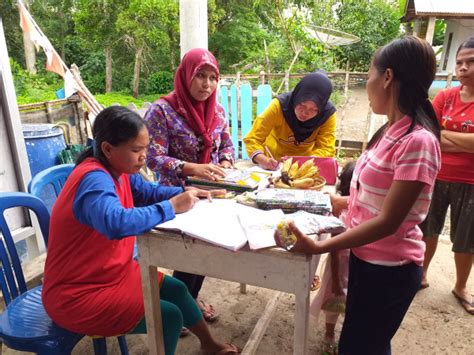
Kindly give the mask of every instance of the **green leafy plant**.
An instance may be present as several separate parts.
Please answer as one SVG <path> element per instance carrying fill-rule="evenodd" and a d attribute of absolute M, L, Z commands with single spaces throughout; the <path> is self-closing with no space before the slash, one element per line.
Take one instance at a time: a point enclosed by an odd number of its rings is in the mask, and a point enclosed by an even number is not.
<path fill-rule="evenodd" d="M 147 93 L 167 93 L 173 90 L 174 77 L 172 72 L 166 71 L 159 71 L 153 73 L 148 77 L 147 84 Z"/>

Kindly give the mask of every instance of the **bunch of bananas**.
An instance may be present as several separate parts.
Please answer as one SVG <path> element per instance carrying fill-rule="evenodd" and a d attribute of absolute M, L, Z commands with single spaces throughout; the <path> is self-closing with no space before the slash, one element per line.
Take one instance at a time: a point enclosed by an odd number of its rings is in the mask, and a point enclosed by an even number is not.
<path fill-rule="evenodd" d="M 280 241 L 283 246 L 286 250 L 290 250 L 293 247 L 297 240 L 296 236 L 292 233 L 291 232 L 288 225 L 288 221 L 284 220 L 283 220 L 278 223 L 277 228 L 279 235 Z"/>
<path fill-rule="evenodd" d="M 321 184 L 321 179 L 318 167 L 314 165 L 313 159 L 307 159 L 300 167 L 297 161 L 293 162 L 293 158 L 288 158 L 283 164 L 281 170 L 281 178 L 275 180 L 274 183 L 276 188 L 285 188 L 308 189 L 313 187 L 317 184 Z"/>

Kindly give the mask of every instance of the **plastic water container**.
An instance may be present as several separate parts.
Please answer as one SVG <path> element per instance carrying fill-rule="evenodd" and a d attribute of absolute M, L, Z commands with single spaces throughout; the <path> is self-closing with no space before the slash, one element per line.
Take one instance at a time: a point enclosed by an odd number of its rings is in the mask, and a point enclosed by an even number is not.
<path fill-rule="evenodd" d="M 58 153 L 66 147 L 63 132 L 60 128 L 53 124 L 23 124 L 22 128 L 32 177 L 36 175 L 39 172 L 49 167 L 59 164 Z"/>

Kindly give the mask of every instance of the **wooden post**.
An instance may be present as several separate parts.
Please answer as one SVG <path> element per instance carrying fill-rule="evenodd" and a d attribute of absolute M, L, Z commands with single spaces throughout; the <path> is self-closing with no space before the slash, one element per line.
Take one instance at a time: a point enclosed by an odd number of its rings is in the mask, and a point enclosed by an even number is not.
<path fill-rule="evenodd" d="M 449 72 L 447 77 L 446 84 L 446 88 L 451 88 L 452 84 L 453 73 L 451 72 Z"/>
<path fill-rule="evenodd" d="M 289 90 L 289 80 L 290 74 L 288 70 L 285 74 L 284 80 L 285 92 L 288 92 Z"/>
<path fill-rule="evenodd" d="M 48 123 L 54 123 L 53 119 L 51 115 L 51 110 L 50 101 L 49 103 L 48 101 L 44 103 L 45 107 L 46 115 Z"/>
<path fill-rule="evenodd" d="M 345 110 L 348 99 L 348 94 L 349 78 L 350 74 L 349 69 L 350 62 L 351 61 L 347 60 L 346 67 L 345 79 L 344 90 L 344 101 L 341 112 L 341 116 L 339 122 L 339 130 L 338 128 L 339 134 L 338 145 L 336 149 L 336 156 L 338 156 L 342 146 L 343 134 L 343 124 L 345 116 Z"/>
<path fill-rule="evenodd" d="M 260 74 L 260 81 L 263 86 L 265 83 L 265 71 L 261 71 Z"/>

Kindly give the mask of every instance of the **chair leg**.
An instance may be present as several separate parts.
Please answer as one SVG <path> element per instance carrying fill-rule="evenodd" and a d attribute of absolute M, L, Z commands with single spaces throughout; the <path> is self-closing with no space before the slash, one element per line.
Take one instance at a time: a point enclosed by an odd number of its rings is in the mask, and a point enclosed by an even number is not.
<path fill-rule="evenodd" d="M 117 339 L 119 344 L 120 350 L 122 355 L 129 355 L 127 342 L 126 341 L 125 335 L 121 336 L 118 336 Z"/>
<path fill-rule="evenodd" d="M 97 355 L 107 355 L 107 348 L 106 339 L 104 338 L 94 338 L 93 341 L 94 354 Z"/>

